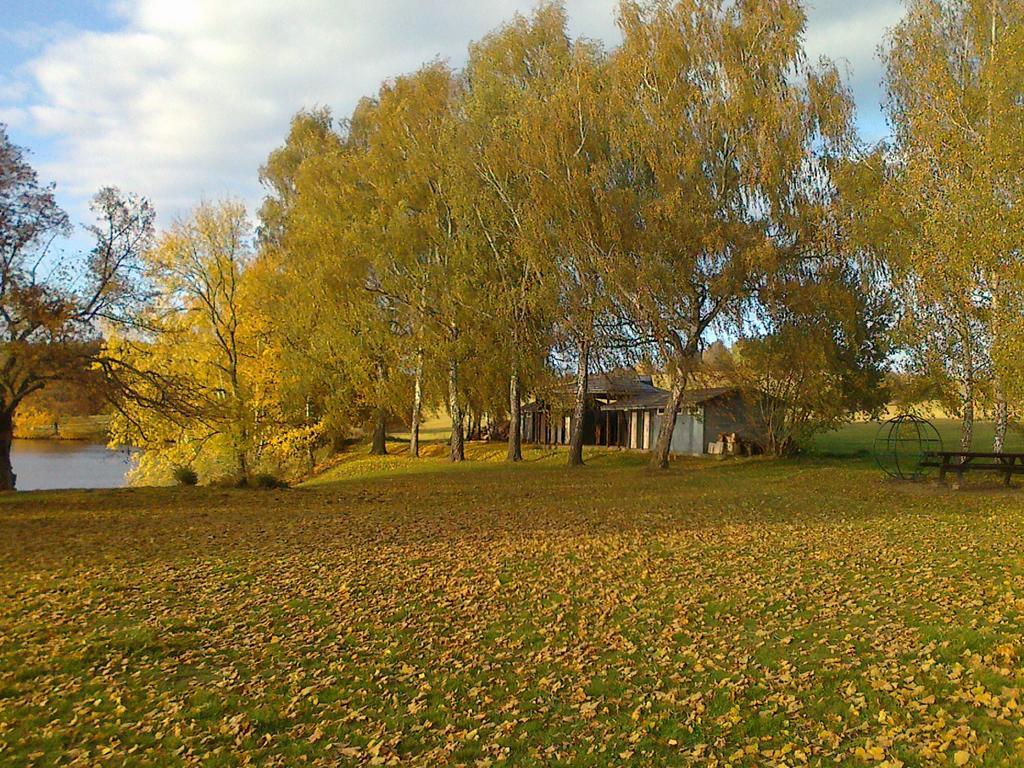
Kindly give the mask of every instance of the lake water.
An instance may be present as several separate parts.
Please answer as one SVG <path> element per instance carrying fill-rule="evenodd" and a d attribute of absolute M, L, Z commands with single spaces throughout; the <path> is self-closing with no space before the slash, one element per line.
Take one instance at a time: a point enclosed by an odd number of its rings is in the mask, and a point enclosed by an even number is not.
<path fill-rule="evenodd" d="M 125 485 L 125 475 L 132 467 L 132 453 L 127 450 L 112 450 L 101 444 L 70 440 L 15 439 L 13 443 L 12 460 L 18 490 L 32 490 L 74 488 L 106 488 L 119 487 Z"/>

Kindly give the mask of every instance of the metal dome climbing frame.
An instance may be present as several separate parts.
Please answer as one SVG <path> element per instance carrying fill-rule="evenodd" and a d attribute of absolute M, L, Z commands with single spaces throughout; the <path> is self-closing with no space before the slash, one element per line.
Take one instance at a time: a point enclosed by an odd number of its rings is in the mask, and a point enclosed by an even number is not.
<path fill-rule="evenodd" d="M 924 479 L 933 469 L 922 464 L 929 454 L 943 450 L 941 437 L 935 427 L 928 421 L 913 414 L 906 413 L 897 416 L 881 424 L 873 444 L 873 452 L 876 463 L 885 473 L 894 478 L 913 481 Z"/>

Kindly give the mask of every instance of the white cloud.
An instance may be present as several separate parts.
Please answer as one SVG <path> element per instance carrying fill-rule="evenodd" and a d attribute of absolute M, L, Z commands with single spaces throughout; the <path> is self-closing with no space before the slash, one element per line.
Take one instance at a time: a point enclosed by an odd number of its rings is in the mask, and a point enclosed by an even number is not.
<path fill-rule="evenodd" d="M 905 6 L 898 0 L 816 0 L 809 9 L 809 27 L 806 45 L 808 55 L 813 59 L 823 56 L 833 59 L 848 71 L 849 82 L 854 91 L 863 120 L 869 124 L 866 128 L 870 138 L 876 138 L 880 120 L 879 106 L 882 95 L 882 69 L 878 56 L 878 47 L 883 43 L 885 32 L 896 24 L 903 16 Z"/>
<path fill-rule="evenodd" d="M 6 107 L 0 106 L 0 123 L 16 129 L 24 127 L 28 125 L 29 121 L 28 113 L 23 109 L 16 107 Z"/>
<path fill-rule="evenodd" d="M 445 2 L 414 0 L 152 0 L 118 0 L 115 9 L 123 24 L 114 32 L 64 31 L 25 67 L 33 85 L 31 102 L 3 111 L 55 141 L 56 149 L 39 163 L 42 174 L 79 199 L 108 183 L 152 197 L 165 222 L 202 198 L 235 195 L 254 205 L 261 195 L 255 173 L 268 152 L 282 141 L 291 115 L 302 106 L 330 105 L 338 115 L 347 114 L 361 96 L 374 92 L 384 78 L 412 70 L 436 56 L 462 63 L 467 45 L 517 11 L 530 11 L 532 0 L 464 0 Z M 865 0 L 852 10 L 847 0 L 820 0 L 810 13 L 809 52 L 847 58 L 855 74 L 858 97 L 879 79 L 873 50 L 899 7 L 891 0 Z M 618 36 L 614 24 L 615 0 L 568 0 L 574 32 L 614 43 Z"/>
<path fill-rule="evenodd" d="M 50 42 L 61 35 L 74 32 L 74 27 L 64 22 L 59 22 L 52 24 L 29 23 L 15 28 L 8 28 L 0 29 L 0 40 L 11 46 L 27 49 L 36 49 Z"/>
<path fill-rule="evenodd" d="M 0 103 L 6 102 L 9 103 L 19 102 L 25 100 L 29 94 L 29 84 L 22 79 L 8 79 L 0 78 Z"/>

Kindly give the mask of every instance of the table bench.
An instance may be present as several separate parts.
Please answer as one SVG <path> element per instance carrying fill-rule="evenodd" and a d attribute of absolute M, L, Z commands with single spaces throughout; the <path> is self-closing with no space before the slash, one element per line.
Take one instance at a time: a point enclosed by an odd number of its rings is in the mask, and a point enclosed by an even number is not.
<path fill-rule="evenodd" d="M 1009 487 L 1013 474 L 1024 474 L 1024 453 L 968 452 L 946 451 L 927 452 L 920 465 L 926 467 L 937 467 L 939 471 L 939 483 L 945 483 L 947 473 L 956 473 L 954 488 L 961 488 L 964 473 L 971 471 L 989 471 L 1003 474 L 1003 484 Z"/>

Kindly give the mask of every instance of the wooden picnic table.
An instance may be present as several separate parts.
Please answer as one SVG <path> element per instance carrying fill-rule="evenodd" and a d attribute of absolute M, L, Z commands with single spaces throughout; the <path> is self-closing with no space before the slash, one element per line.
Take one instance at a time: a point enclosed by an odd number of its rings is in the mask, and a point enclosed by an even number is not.
<path fill-rule="evenodd" d="M 921 463 L 922 467 L 939 467 L 939 482 L 945 482 L 947 473 L 956 473 L 955 489 L 961 487 L 964 473 L 970 471 L 991 471 L 1003 474 L 1003 484 L 1009 487 L 1013 474 L 1024 474 L 1024 453 L 971 452 L 949 451 L 935 451 L 926 453 Z"/>

